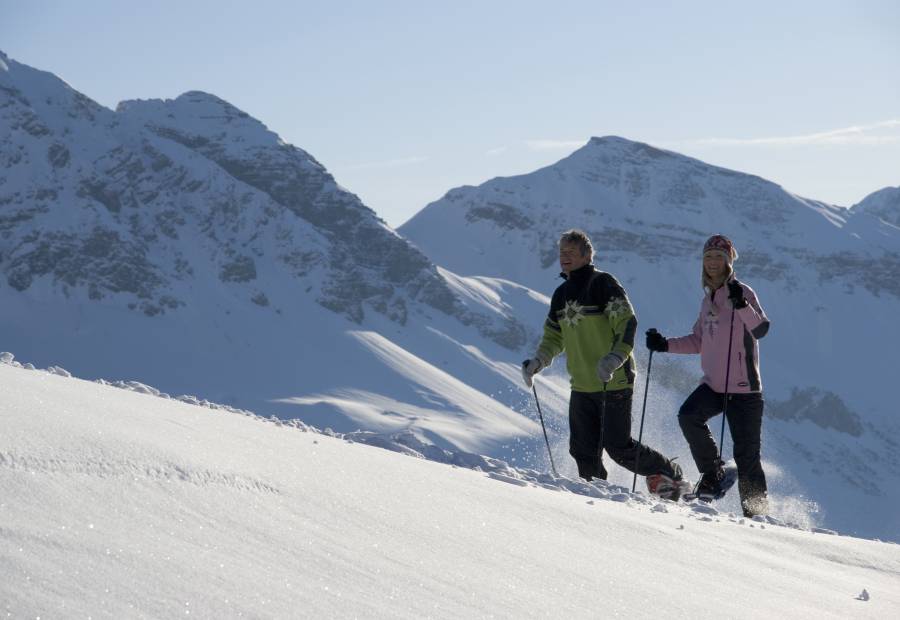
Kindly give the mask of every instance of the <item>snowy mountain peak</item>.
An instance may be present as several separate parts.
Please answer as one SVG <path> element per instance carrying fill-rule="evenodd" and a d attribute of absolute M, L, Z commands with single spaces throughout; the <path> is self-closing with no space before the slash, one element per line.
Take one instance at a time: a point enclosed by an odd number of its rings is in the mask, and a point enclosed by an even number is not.
<path fill-rule="evenodd" d="M 342 189 L 320 163 L 300 148 L 287 144 L 257 120 L 217 97 L 199 92 L 189 92 L 174 100 L 131 101 L 119 106 L 123 117 L 146 128 L 162 139 L 176 143 L 223 169 L 232 178 L 268 197 L 279 207 L 309 223 L 332 246 L 314 259 L 327 268 L 328 276 L 321 281 L 320 304 L 358 322 L 363 320 L 366 306 L 402 324 L 418 301 L 476 326 L 507 346 L 520 346 L 523 337 L 521 327 L 507 319 L 500 325 L 498 317 L 475 316 L 455 295 L 430 261 L 417 249 L 391 229 L 354 195 Z"/>
<path fill-rule="evenodd" d="M 553 166 L 589 165 L 601 174 L 613 167 L 632 166 L 639 166 L 649 172 L 656 170 L 669 176 L 677 173 L 691 178 L 720 176 L 732 181 L 739 180 L 781 190 L 779 186 L 758 176 L 712 165 L 682 154 L 653 146 L 649 144 L 617 136 L 591 137 L 587 144 Z M 658 181 L 667 181 L 664 177 Z"/>
<path fill-rule="evenodd" d="M 751 249 L 743 265 L 772 274 L 789 275 L 777 253 L 762 257 L 756 247 L 761 239 L 770 239 L 772 246 L 791 247 L 798 235 L 809 234 L 830 240 L 829 252 L 854 250 L 861 246 L 853 237 L 826 232 L 844 224 L 844 210 L 823 203 L 798 197 L 759 177 L 713 166 L 692 158 L 614 136 L 591 138 L 588 144 L 558 162 L 527 175 L 494 179 L 480 186 L 453 189 L 441 200 L 431 204 L 399 229 L 422 248 L 436 261 L 462 273 L 480 273 L 484 243 L 496 236 L 509 240 L 506 255 L 489 264 L 490 274 L 529 283 L 534 276 L 530 266 L 538 256 L 541 270 L 555 263 L 555 240 L 562 229 L 580 227 L 602 242 L 600 247 L 606 256 L 619 261 L 633 252 L 652 262 L 693 257 L 709 233 L 729 229 L 739 247 Z M 458 236 L 439 232 L 453 229 L 464 225 L 475 247 L 460 252 Z"/>
<path fill-rule="evenodd" d="M 4 56 L 3 64 L 5 68 L 0 74 L 0 114 L 13 130 L 23 130 L 33 138 L 58 140 L 67 138 L 76 142 L 88 139 L 83 131 L 86 123 L 92 127 L 96 124 L 110 125 L 114 120 L 112 112 L 74 89 L 52 73 L 38 70 Z"/>
<path fill-rule="evenodd" d="M 859 203 L 851 207 L 851 212 L 872 215 L 893 226 L 900 228 L 900 187 L 886 187 L 871 194 L 865 198 Z"/>
<path fill-rule="evenodd" d="M 168 390 L 193 391 L 233 404 L 253 402 L 259 410 L 288 417 L 308 416 L 325 426 L 345 430 L 382 425 L 415 429 L 446 442 L 461 441 L 455 425 L 478 427 L 478 442 L 497 447 L 529 434 L 534 423 L 486 395 L 508 381 L 508 367 L 486 359 L 488 351 L 518 358 L 528 332 L 502 296 L 526 297 L 511 283 L 468 280 L 442 270 L 337 182 L 309 153 L 287 143 L 248 114 L 214 95 L 193 90 L 176 98 L 124 101 L 115 112 L 98 106 L 54 76 L 12 61 L 0 78 L 0 246 L 0 304 L 4 309 L 1 339 L 37 359 L 65 364 L 87 375 L 150 379 Z M 443 367 L 465 375 L 475 388 L 451 376 Z M 375 405 L 358 407 L 362 390 Z M 463 396 L 464 403 L 447 401 L 447 392 Z"/>
<path fill-rule="evenodd" d="M 172 100 L 157 99 L 125 101 L 113 112 L 95 104 L 53 75 L 10 60 L 10 72 L 2 74 L 0 128 L 8 127 L 10 138 L 0 148 L 0 204 L 7 205 L 7 216 L 0 220 L 0 264 L 14 290 L 25 292 L 40 281 L 46 294 L 72 295 L 80 291 L 89 299 L 113 301 L 152 315 L 199 303 L 197 287 L 225 284 L 236 297 L 269 308 L 277 290 L 304 290 L 322 306 L 360 323 L 371 311 L 403 325 L 413 310 L 434 309 L 474 326 L 511 347 L 521 346 L 523 328 L 492 309 L 475 310 L 456 294 L 434 265 L 419 251 L 389 228 L 370 208 L 340 186 L 312 155 L 281 140 L 258 120 L 215 95 L 191 90 Z"/>
<path fill-rule="evenodd" d="M 196 106 L 207 106 L 211 109 L 223 109 L 227 111 L 233 111 L 245 117 L 249 116 L 228 102 L 213 94 L 197 90 L 189 91 L 182 94 L 175 99 L 176 103 L 184 102 Z"/>
<path fill-rule="evenodd" d="M 572 159 L 578 160 L 579 155 L 594 156 L 605 155 L 606 159 L 598 160 L 608 165 L 610 157 L 626 158 L 631 161 L 639 161 L 654 165 L 675 165 L 679 164 L 693 167 L 699 165 L 705 168 L 723 171 L 730 174 L 755 178 L 764 181 L 757 176 L 717 167 L 676 152 L 653 146 L 647 143 L 632 140 L 619 136 L 609 135 L 600 137 L 591 137 L 587 144 L 556 164 L 560 165 Z"/>
<path fill-rule="evenodd" d="M 609 135 L 600 137 L 595 136 L 590 138 L 589 142 L 583 148 L 602 149 L 606 151 L 619 151 L 623 153 L 643 153 L 657 157 L 665 156 L 680 157 L 686 157 L 677 153 L 657 148 L 642 142 L 630 140 L 620 136 Z"/>
<path fill-rule="evenodd" d="M 253 146 L 273 146 L 281 144 L 280 139 L 260 122 L 228 102 L 214 95 L 198 91 L 189 91 L 172 100 L 155 99 L 122 101 L 116 108 L 120 115 L 159 131 L 177 131 L 183 135 L 182 141 L 193 147 L 198 142 L 205 142 L 212 139 L 222 143 L 235 142 L 242 148 Z"/>

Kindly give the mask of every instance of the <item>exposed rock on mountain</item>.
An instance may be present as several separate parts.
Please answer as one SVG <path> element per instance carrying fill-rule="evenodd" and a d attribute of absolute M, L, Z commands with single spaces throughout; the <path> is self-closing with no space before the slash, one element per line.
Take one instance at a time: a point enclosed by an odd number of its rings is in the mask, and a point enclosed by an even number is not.
<path fill-rule="evenodd" d="M 454 317 L 507 347 L 516 348 L 524 342 L 524 330 L 513 317 L 469 306 L 457 297 L 428 258 L 402 238 L 335 180 L 310 154 L 285 142 L 252 117 L 213 95 L 192 91 L 173 100 L 127 101 L 113 113 L 80 94 L 51 74 L 37 71 L 3 56 L 4 68 L 0 73 L 0 125 L 9 136 L 0 147 L 0 253 L 7 283 L 22 292 L 42 279 L 65 296 L 81 290 L 92 300 L 111 299 L 152 316 L 192 303 L 191 284 L 213 275 L 243 299 L 267 307 L 273 285 L 308 288 L 319 304 L 360 324 L 370 309 L 402 325 L 416 308 L 429 307 Z"/>

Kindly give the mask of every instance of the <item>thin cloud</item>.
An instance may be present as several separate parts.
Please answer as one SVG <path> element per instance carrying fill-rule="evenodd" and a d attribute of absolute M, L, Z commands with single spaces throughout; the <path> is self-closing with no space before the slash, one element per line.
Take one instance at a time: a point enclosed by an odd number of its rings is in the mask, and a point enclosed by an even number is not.
<path fill-rule="evenodd" d="M 344 167 L 344 170 L 356 170 L 382 168 L 391 168 L 400 167 L 418 164 L 427 161 L 429 158 L 425 156 L 414 156 L 410 157 L 374 162 L 355 164 Z"/>
<path fill-rule="evenodd" d="M 492 157 L 498 156 L 502 154 L 508 150 L 507 146 L 496 147 L 485 152 L 485 156 Z"/>
<path fill-rule="evenodd" d="M 829 131 L 802 135 L 742 139 L 736 138 L 710 138 L 686 141 L 684 144 L 695 146 L 767 146 L 782 147 L 824 145 L 875 145 L 900 143 L 900 120 L 894 119 L 867 125 L 846 127 Z"/>
<path fill-rule="evenodd" d="M 577 149 L 585 145 L 586 140 L 526 140 L 525 144 L 528 149 L 534 151 L 569 150 Z"/>

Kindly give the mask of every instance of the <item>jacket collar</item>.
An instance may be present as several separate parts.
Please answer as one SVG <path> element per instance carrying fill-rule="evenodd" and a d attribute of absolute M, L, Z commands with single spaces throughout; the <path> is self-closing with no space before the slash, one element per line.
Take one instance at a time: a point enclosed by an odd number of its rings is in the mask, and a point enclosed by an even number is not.
<path fill-rule="evenodd" d="M 567 276 L 563 271 L 558 275 L 565 280 L 570 280 L 574 282 L 578 282 L 583 280 L 589 276 L 596 270 L 592 263 L 589 263 L 573 271 Z"/>
<path fill-rule="evenodd" d="M 714 290 L 709 291 L 709 297 L 714 300 L 720 291 L 724 289 L 726 297 L 728 294 L 728 286 L 731 281 L 735 279 L 735 275 L 732 273 L 720 287 Z"/>

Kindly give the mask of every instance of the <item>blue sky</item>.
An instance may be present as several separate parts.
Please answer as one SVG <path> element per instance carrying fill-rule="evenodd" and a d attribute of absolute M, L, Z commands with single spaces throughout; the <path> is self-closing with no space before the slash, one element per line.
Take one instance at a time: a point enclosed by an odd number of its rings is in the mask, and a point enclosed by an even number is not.
<path fill-rule="evenodd" d="M 307 150 L 392 225 L 397 226 L 454 186 L 479 184 L 492 177 L 526 173 L 564 157 L 592 136 L 617 135 L 691 155 L 708 162 L 766 177 L 803 196 L 849 206 L 877 188 L 900 185 L 900 5 L 894 1 L 797 2 L 565 2 L 495 1 L 273 2 L 233 3 L 198 1 L 78 2 L 0 0 L 0 49 L 18 61 L 52 72 L 109 108 L 128 98 L 172 98 L 190 89 L 212 92 L 255 116 L 288 141 Z"/>

